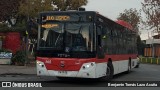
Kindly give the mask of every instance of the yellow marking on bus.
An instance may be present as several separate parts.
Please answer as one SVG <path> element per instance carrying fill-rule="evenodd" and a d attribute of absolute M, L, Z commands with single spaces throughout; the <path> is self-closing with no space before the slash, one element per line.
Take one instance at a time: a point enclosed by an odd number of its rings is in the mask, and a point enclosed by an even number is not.
<path fill-rule="evenodd" d="M 41 26 L 44 28 L 49 28 L 58 27 L 58 24 L 46 24 Z"/>
<path fill-rule="evenodd" d="M 65 21 L 70 20 L 70 16 L 47 16 L 46 20 L 52 20 Z"/>

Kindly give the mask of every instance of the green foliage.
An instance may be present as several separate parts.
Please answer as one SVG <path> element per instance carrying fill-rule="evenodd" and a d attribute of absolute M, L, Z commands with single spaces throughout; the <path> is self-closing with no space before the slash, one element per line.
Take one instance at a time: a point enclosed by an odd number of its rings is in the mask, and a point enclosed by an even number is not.
<path fill-rule="evenodd" d="M 9 27 L 5 24 L 0 24 L 0 32 L 23 32 L 27 29 L 26 28 L 23 24 L 20 24 L 14 27 L 9 28 L 11 27 Z"/>
<path fill-rule="evenodd" d="M 65 11 L 67 9 L 77 10 L 80 7 L 87 4 L 87 0 L 21 0 L 20 3 L 20 5 L 18 11 L 17 16 L 19 16 L 19 22 L 21 22 L 24 18 L 25 22 L 25 25 L 22 25 L 22 27 L 26 25 L 27 25 L 27 20 L 30 18 L 32 18 L 32 20 L 36 20 L 34 19 L 37 18 L 40 12 L 47 11 L 51 11 L 56 10 L 55 7 L 56 5 L 58 8 L 57 10 L 61 11 Z M 33 36 L 33 33 L 37 38 L 36 34 L 37 36 L 37 29 L 33 28 L 35 29 L 31 28 L 33 29 L 29 32 L 29 35 L 32 35 L 32 36 L 29 37 L 32 37 Z"/>
<path fill-rule="evenodd" d="M 45 0 L 43 3 L 42 0 L 23 0 L 25 1 L 21 1 L 20 4 L 18 15 L 20 15 L 28 17 L 29 15 L 29 17 L 33 17 L 33 18 L 38 16 L 38 13 L 44 11 L 49 11 L 53 10 L 53 7 L 51 5 L 52 0 Z"/>
<path fill-rule="evenodd" d="M 45 11 L 51 11 L 55 10 L 55 7 L 53 6 L 57 6 L 58 10 L 61 11 L 65 11 L 66 9 L 75 10 L 76 10 L 80 7 L 87 4 L 89 2 L 86 0 L 24 0 L 20 2 L 20 5 L 18 14 L 21 15 L 29 17 L 33 17 L 33 18 L 38 16 L 38 13 Z"/>
<path fill-rule="evenodd" d="M 88 2 L 88 0 L 53 0 L 54 5 L 57 5 L 58 9 L 58 10 L 65 11 L 67 9 L 72 10 L 76 10 L 80 7 L 87 4 Z"/>
<path fill-rule="evenodd" d="M 20 65 L 24 65 L 27 60 L 27 57 L 25 51 L 17 51 L 15 55 L 13 56 L 12 60 L 14 63 L 18 63 Z"/>
<path fill-rule="evenodd" d="M 0 49 L 0 53 L 1 52 L 11 53 L 11 51 L 6 49 L 2 49 L 4 48 Z"/>
<path fill-rule="evenodd" d="M 19 5 L 19 1 L 22 1 L 20 0 L 1 0 L 0 3 L 0 21 L 3 21 L 7 19 L 11 16 L 12 16 L 16 13 L 17 13 Z"/>
<path fill-rule="evenodd" d="M 123 20 L 131 24 L 134 30 L 138 30 L 139 25 L 138 27 L 139 23 L 140 25 L 141 19 L 140 11 L 138 11 L 135 9 L 132 8 L 128 10 L 126 8 L 123 13 L 120 13 L 118 18 L 117 19 L 119 20 Z"/>
<path fill-rule="evenodd" d="M 140 55 L 144 55 L 144 49 L 146 46 L 146 44 L 142 42 L 142 41 L 139 35 L 137 37 L 137 46 L 138 54 Z"/>

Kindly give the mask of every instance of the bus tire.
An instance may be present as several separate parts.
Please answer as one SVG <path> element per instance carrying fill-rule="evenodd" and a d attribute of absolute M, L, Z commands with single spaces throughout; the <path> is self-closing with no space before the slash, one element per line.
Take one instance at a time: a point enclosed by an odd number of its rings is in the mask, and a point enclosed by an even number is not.
<path fill-rule="evenodd" d="M 103 77 L 102 76 L 101 81 L 110 81 L 113 77 L 114 69 L 111 61 L 109 61 L 107 65 L 106 74 L 107 75 Z"/>
<path fill-rule="evenodd" d="M 135 68 L 139 68 L 139 64 L 137 64 Z"/>

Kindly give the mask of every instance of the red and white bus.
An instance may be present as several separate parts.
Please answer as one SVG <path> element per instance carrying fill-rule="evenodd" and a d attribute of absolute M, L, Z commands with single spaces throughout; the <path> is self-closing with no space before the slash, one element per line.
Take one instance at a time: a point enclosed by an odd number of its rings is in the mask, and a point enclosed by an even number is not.
<path fill-rule="evenodd" d="M 113 75 L 123 72 L 128 71 L 128 72 L 134 67 L 138 66 L 136 41 L 136 32 L 125 27 L 93 11 L 55 11 L 51 12 L 44 12 L 40 13 L 39 27 L 38 34 L 38 39 L 36 55 L 37 65 L 37 76 L 54 76 L 60 78 L 68 77 L 83 78 L 100 78 L 106 80 L 110 80 Z"/>

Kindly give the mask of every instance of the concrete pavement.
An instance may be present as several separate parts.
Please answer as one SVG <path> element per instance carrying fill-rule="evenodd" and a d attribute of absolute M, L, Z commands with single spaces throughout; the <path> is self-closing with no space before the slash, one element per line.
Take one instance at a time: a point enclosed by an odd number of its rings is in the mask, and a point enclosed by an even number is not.
<path fill-rule="evenodd" d="M 0 65 L 0 75 L 7 74 L 5 75 L 12 74 L 36 74 L 36 66 L 35 65 L 29 66 L 31 65 L 23 66 L 9 65 Z"/>

